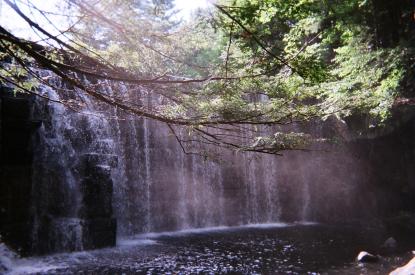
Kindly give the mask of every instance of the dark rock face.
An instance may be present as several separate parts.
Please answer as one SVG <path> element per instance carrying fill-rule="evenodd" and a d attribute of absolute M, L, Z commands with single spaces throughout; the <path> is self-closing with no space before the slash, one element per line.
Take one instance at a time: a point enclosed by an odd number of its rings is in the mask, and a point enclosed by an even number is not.
<path fill-rule="evenodd" d="M 33 102 L 33 98 L 23 95 L 14 95 L 12 91 L 5 87 L 0 87 L 0 234 L 3 239 L 13 244 L 13 248 L 24 251 L 30 248 L 30 231 L 31 217 L 30 213 L 31 201 L 31 187 L 32 177 L 31 173 L 32 155 L 31 138 L 33 133 L 39 125 L 39 122 L 31 119 L 30 112 Z"/>
<path fill-rule="evenodd" d="M 370 181 L 368 188 L 373 188 L 377 202 L 379 206 L 378 210 L 382 216 L 390 216 L 395 214 L 400 211 L 406 211 L 415 212 L 415 170 L 412 168 L 415 167 L 415 144 L 414 140 L 415 134 L 415 120 L 413 117 L 390 133 L 371 139 L 361 139 L 354 142 L 354 153 L 357 158 L 367 162 L 369 164 L 368 169 L 368 174 Z"/>
<path fill-rule="evenodd" d="M 86 250 L 107 247 L 114 246 L 116 242 L 116 220 L 113 218 L 105 218 L 101 218 L 85 219 L 82 224 L 83 228 L 82 242 L 83 246 L 82 248 Z"/>
<path fill-rule="evenodd" d="M 1 151 L 0 180 L 0 233 L 3 240 L 22 253 L 39 254 L 55 252 L 91 249 L 114 245 L 116 240 L 116 222 L 112 213 L 112 192 L 113 184 L 110 170 L 117 166 L 117 156 L 109 154 L 106 141 L 93 142 L 94 137 L 88 129 L 92 126 L 90 121 L 68 115 L 65 110 L 29 96 L 15 95 L 3 87 L 0 96 L 0 147 Z M 80 129 L 72 127 L 74 121 Z M 78 131 L 84 131 L 85 135 Z"/>
<path fill-rule="evenodd" d="M 83 218 L 81 223 L 83 228 L 82 237 L 82 249 L 92 249 L 110 246 L 114 245 L 116 241 L 116 221 L 112 216 L 112 203 L 113 183 L 111 179 L 111 167 L 105 164 L 111 164 L 116 166 L 117 159 L 113 156 L 94 154 L 86 154 L 80 165 L 81 175 L 80 187 L 81 199 L 81 205 L 78 216 Z"/>
<path fill-rule="evenodd" d="M 88 157 L 80 165 L 82 170 L 80 183 L 81 203 L 81 207 L 79 211 L 79 216 L 87 219 L 90 218 L 112 217 L 112 188 L 111 171 L 109 166 L 97 164 L 97 162 Z"/>
<path fill-rule="evenodd" d="M 112 205 L 113 199 L 113 189 L 112 170 L 117 167 L 118 159 L 111 151 L 112 141 L 106 132 L 108 128 L 107 121 L 91 115 L 85 115 L 73 112 L 59 105 L 37 100 L 33 108 L 33 116 L 42 118 L 43 124 L 36 133 L 33 142 L 38 149 L 35 153 L 35 158 L 33 181 L 35 192 L 33 196 L 34 218 L 33 231 L 33 251 L 37 253 L 44 253 L 90 249 L 116 245 L 116 221 L 113 217 Z M 50 97 L 57 96 L 55 91 L 45 88 L 44 92 Z"/>
<path fill-rule="evenodd" d="M 408 109 L 400 110 L 396 110 L 391 124 L 395 127 L 387 129 L 382 133 L 378 133 L 372 136 L 363 137 L 352 142 L 350 146 L 353 150 L 354 157 L 366 163 L 367 163 L 367 181 L 364 188 L 366 193 L 372 193 L 372 201 L 376 207 L 373 216 L 383 220 L 388 235 L 393 236 L 399 244 L 413 245 L 414 241 L 413 237 L 415 233 L 415 120 L 415 116 L 413 107 L 408 107 Z"/>

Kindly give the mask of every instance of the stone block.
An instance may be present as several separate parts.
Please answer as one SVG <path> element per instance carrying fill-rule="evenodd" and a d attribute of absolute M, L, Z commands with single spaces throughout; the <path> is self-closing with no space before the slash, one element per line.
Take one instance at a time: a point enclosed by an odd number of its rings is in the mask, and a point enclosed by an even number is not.
<path fill-rule="evenodd" d="M 111 217 L 112 213 L 112 183 L 110 167 L 106 166 L 98 165 L 91 165 L 91 161 L 89 161 L 87 166 L 84 169 L 84 177 L 80 183 L 82 200 L 82 204 L 80 212 L 80 216 L 84 218 L 107 217 Z"/>
<path fill-rule="evenodd" d="M 82 241 L 83 245 L 83 249 L 93 249 L 106 247 L 115 246 L 116 242 L 116 220 L 112 218 L 103 219 L 101 218 L 97 218 L 93 219 L 87 219 L 83 220 L 82 224 L 83 228 Z"/>
<path fill-rule="evenodd" d="M 81 182 L 81 188 L 82 204 L 79 215 L 83 218 L 108 217 L 111 217 L 112 213 L 112 180 L 104 168 L 100 173 L 100 167 L 95 167 L 95 168 L 88 177 L 84 178 Z"/>
<path fill-rule="evenodd" d="M 74 251 L 78 251 L 83 250 L 83 220 L 76 218 L 54 218 L 49 221 L 42 221 L 42 225 L 48 225 L 45 229 L 44 233 L 46 238 L 43 241 L 41 237 L 38 241 L 45 243 L 47 244 L 42 252 L 49 253 L 53 252 Z M 43 244 L 39 244 L 42 246 Z"/>

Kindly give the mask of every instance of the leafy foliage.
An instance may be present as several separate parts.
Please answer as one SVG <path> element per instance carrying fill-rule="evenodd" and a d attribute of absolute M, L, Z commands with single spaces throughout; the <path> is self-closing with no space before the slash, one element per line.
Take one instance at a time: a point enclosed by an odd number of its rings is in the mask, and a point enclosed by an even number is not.
<path fill-rule="evenodd" d="M 400 84 L 407 72 L 404 63 L 408 50 L 403 43 L 387 48 L 377 46 L 376 39 L 372 34 L 374 30 L 373 22 L 369 21 L 374 11 L 369 1 L 352 0 L 348 1 L 280 0 L 254 1 L 239 0 L 224 3 L 223 7 L 231 16 L 222 16 L 222 27 L 227 30 L 234 29 L 235 19 L 250 30 L 242 29 L 235 35 L 237 40 L 235 44 L 244 52 L 246 60 L 258 60 L 250 70 L 266 73 L 269 77 L 262 80 L 273 84 L 277 78 L 280 84 L 267 94 L 272 100 L 274 95 L 297 95 L 290 100 L 304 102 L 313 98 L 318 100 L 317 104 L 323 116 L 335 113 L 339 116 L 346 116 L 356 112 L 369 114 L 375 119 L 381 122 L 388 118 L 392 104 L 399 93 Z M 264 44 L 266 50 L 258 48 L 258 43 L 252 43 L 252 35 Z M 280 60 L 286 61 L 285 65 Z"/>
<path fill-rule="evenodd" d="M 291 124 L 334 115 L 341 119 L 354 114 L 369 115 L 373 125 L 382 125 L 390 116 L 392 106 L 401 95 L 404 81 L 409 78 L 411 65 L 408 61 L 413 52 L 409 14 L 411 7 L 401 0 L 392 9 L 387 0 L 372 1 L 362 0 L 224 0 L 217 3 L 215 13 L 202 12 L 190 22 L 181 22 L 175 19 L 172 1 L 101 0 L 97 1 L 69 1 L 70 10 L 80 20 L 66 33 L 70 41 L 66 42 L 46 34 L 53 42 L 40 50 L 33 50 L 28 42 L 21 40 L 2 30 L 2 58 L 14 57 L 0 72 L 3 81 L 13 82 L 18 89 L 26 91 L 35 90 L 39 76 L 24 64 L 39 63 L 90 96 L 130 113 L 167 123 L 179 142 L 181 137 L 173 128 L 187 127 L 191 142 L 196 140 L 233 149 L 274 153 L 279 151 L 307 147 L 312 137 L 301 133 L 283 133 L 275 127 L 265 131 L 263 126 Z M 106 94 L 85 80 L 84 76 L 125 83 L 128 93 Z M 154 97 L 158 97 L 156 105 L 149 104 Z M 384 30 L 395 28 L 396 35 Z M 36 24 L 26 19 L 32 27 L 37 28 Z M 54 47 L 55 42 L 64 49 Z M 388 21 L 390 28 L 381 21 Z M 390 23 L 385 15 L 390 14 Z M 102 86 L 107 82 L 97 82 Z"/>

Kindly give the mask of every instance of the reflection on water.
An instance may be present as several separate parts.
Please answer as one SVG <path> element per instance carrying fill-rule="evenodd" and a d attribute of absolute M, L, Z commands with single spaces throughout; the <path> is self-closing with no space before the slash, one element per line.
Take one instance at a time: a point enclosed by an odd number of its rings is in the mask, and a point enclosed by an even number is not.
<path fill-rule="evenodd" d="M 193 273 L 212 274 L 216 273 L 245 274 L 372 274 L 377 271 L 381 274 L 385 274 L 409 259 L 410 255 L 405 254 L 401 257 L 383 257 L 380 262 L 375 264 L 359 265 L 354 260 L 359 251 L 368 250 L 374 253 L 378 253 L 380 239 L 374 234 L 370 234 L 360 228 L 343 226 L 339 227 L 311 224 L 281 224 L 251 225 L 239 227 L 224 227 L 138 235 L 136 238 L 118 240 L 117 247 L 86 252 L 59 254 L 41 257 L 16 260 L 11 274 L 186 274 Z"/>

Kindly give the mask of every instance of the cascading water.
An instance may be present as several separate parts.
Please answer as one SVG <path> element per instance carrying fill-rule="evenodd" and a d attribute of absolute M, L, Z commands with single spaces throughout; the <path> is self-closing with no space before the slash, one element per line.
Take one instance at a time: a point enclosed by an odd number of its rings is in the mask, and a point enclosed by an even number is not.
<path fill-rule="evenodd" d="M 83 95 L 85 107 L 81 113 L 74 112 L 57 103 L 37 100 L 35 116 L 39 116 L 43 122 L 34 143 L 37 149 L 34 170 L 33 195 L 34 229 L 33 243 L 37 251 L 46 252 L 87 249 L 95 246 L 93 238 L 100 239 L 111 238 L 113 216 L 117 220 L 117 236 L 128 236 L 145 232 L 188 229 L 227 225 L 235 225 L 316 219 L 329 219 L 331 211 L 326 206 L 327 198 L 332 198 L 332 193 L 344 199 L 344 214 L 350 206 L 351 189 L 335 189 L 328 191 L 316 187 L 324 183 L 318 169 L 331 158 L 311 156 L 317 160 L 310 162 L 305 153 L 290 153 L 282 157 L 252 153 L 221 152 L 217 149 L 209 149 L 221 154 L 221 161 L 213 161 L 199 155 L 184 154 L 181 147 L 166 125 L 129 114 L 115 108 L 102 105 Z M 104 83 L 102 92 L 111 95 L 123 95 L 136 104 L 142 104 L 147 92 L 143 91 L 133 93 L 127 90 L 126 86 Z M 65 100 L 64 96 L 49 88 L 43 86 L 41 91 L 54 100 Z M 145 104 L 159 104 L 155 97 Z"/>
<path fill-rule="evenodd" d="M 229 160 L 228 164 L 209 160 L 194 154 L 188 155 L 184 154 L 180 146 L 165 125 L 128 115 L 119 117 L 115 140 L 119 161 L 118 169 L 126 171 L 115 171 L 114 184 L 115 212 L 118 222 L 119 235 L 128 235 L 151 231 L 175 230 L 223 225 L 236 225 L 259 222 L 273 222 L 278 221 L 278 207 L 277 198 L 272 198 L 277 194 L 274 161 L 271 155 L 263 163 L 273 163 L 266 167 L 272 170 L 266 172 L 264 177 L 258 169 L 260 158 L 254 155 L 252 160 L 242 160 L 225 152 L 225 159 Z M 237 182 L 237 177 L 248 170 L 247 177 L 243 177 Z M 228 181 L 235 176 L 235 182 Z M 256 210 L 251 209 L 255 204 Z"/>
<path fill-rule="evenodd" d="M 65 107 L 59 104 L 48 104 L 38 101 L 36 108 L 39 113 L 45 111 L 49 114 L 50 120 L 43 124 L 38 131 L 38 150 L 35 154 L 34 165 L 34 173 L 33 196 L 35 200 L 34 209 L 34 214 L 33 245 L 38 248 L 51 245 L 56 247 L 45 247 L 41 249 L 46 251 L 77 250 L 83 249 L 80 240 L 82 237 L 79 227 L 79 220 L 76 219 L 80 204 L 79 202 L 80 196 L 79 186 L 72 168 L 76 165 L 76 153 L 68 137 L 75 128 L 72 124 L 73 120 L 64 119 L 68 116 Z M 59 100 L 57 93 L 52 89 L 45 87 L 42 92 L 52 99 Z M 51 244 L 43 244 L 41 239 L 40 234 L 50 234 L 53 240 Z M 60 218 L 51 219 L 49 218 L 57 212 Z M 57 200 L 52 202 L 49 200 Z"/>
<path fill-rule="evenodd" d="M 152 183 L 150 161 L 151 161 L 151 157 L 149 147 L 150 138 L 149 127 L 149 123 L 147 119 L 143 119 L 144 145 L 145 167 L 145 200 L 146 206 L 145 213 L 146 211 L 145 218 L 145 225 L 146 223 L 145 230 L 147 231 L 151 231 L 152 227 L 151 220 L 151 189 Z"/>
<path fill-rule="evenodd" d="M 76 112 L 62 105 L 66 98 L 49 87 L 41 87 L 40 93 L 54 101 L 37 100 L 33 112 L 33 116 L 44 121 L 34 137 L 35 151 L 34 155 L 32 195 L 33 199 L 33 250 L 42 253 L 61 251 L 81 250 L 96 246 L 96 240 L 90 236 L 96 234 L 96 223 L 102 223 L 102 230 L 110 230 L 114 223 L 111 220 L 112 213 L 111 198 L 112 183 L 109 177 L 112 167 L 116 166 L 116 157 L 113 151 L 114 143 L 107 118 L 103 118 L 95 108 L 95 103 L 85 96 L 79 95 L 86 106 L 84 112 Z M 56 81 L 55 86 L 65 88 Z M 47 73 L 46 77 L 54 77 Z M 102 234 L 96 238 L 103 238 Z"/>
<path fill-rule="evenodd" d="M 264 193 L 265 191 L 265 197 L 266 205 L 268 205 L 266 217 L 266 222 L 270 223 L 280 220 L 280 207 L 278 195 L 278 181 L 276 181 L 277 177 L 277 169 L 276 158 L 271 156 L 263 156 L 261 164 L 265 171 L 266 171 L 264 180 L 265 188 Z"/>

